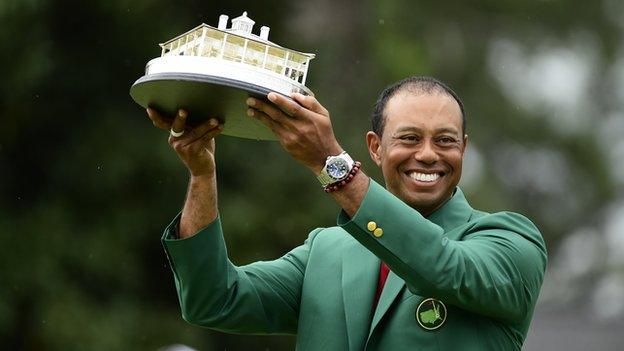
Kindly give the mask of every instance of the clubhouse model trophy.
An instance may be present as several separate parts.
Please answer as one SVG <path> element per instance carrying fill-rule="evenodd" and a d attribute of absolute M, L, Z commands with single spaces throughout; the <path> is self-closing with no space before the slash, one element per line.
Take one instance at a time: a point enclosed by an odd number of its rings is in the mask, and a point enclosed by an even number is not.
<path fill-rule="evenodd" d="M 162 51 L 160 56 L 147 62 L 145 75 L 137 80 L 130 89 L 130 94 L 136 103 L 144 107 L 152 107 L 173 117 L 178 109 L 183 108 L 189 111 L 188 123 L 194 126 L 208 118 L 217 117 L 225 124 L 222 134 L 239 137 L 263 140 L 275 140 L 273 133 L 258 121 L 246 116 L 244 100 L 249 95 L 266 100 L 266 94 L 272 91 L 288 96 L 295 92 L 307 95 L 313 94 L 305 85 L 310 60 L 314 58 L 314 54 L 298 52 L 278 45 L 268 40 L 270 27 L 261 26 L 259 36 L 251 33 L 255 22 L 244 13 L 240 16 L 231 20 L 232 26 L 228 28 L 228 16 L 220 15 L 217 28 L 202 24 L 160 45 Z M 225 116 L 225 109 L 228 105 L 234 107 Z M 240 106 L 239 111 L 234 108 Z"/>

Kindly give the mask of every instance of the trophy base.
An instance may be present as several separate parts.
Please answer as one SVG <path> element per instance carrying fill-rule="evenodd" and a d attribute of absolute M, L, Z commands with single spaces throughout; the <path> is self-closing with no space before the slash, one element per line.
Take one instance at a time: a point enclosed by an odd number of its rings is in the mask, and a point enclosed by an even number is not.
<path fill-rule="evenodd" d="M 306 87 L 294 82 L 288 84 L 288 77 L 274 77 L 272 73 L 267 77 L 273 81 L 265 81 L 270 87 L 254 84 L 249 81 L 263 81 L 267 76 L 258 70 L 239 63 L 225 62 L 218 62 L 213 59 L 198 57 L 181 57 L 163 57 L 152 60 L 148 63 L 145 76 L 138 79 L 131 87 L 130 94 L 134 101 L 145 108 L 151 107 L 166 115 L 174 116 L 179 108 L 183 108 L 189 112 L 187 123 L 192 126 L 197 125 L 209 118 L 217 118 L 224 123 L 222 134 L 237 137 L 260 140 L 277 140 L 270 129 L 257 120 L 246 116 L 245 99 L 249 96 L 264 100 L 269 92 L 277 92 L 286 96 L 295 91 L 308 95 L 313 93 Z"/>

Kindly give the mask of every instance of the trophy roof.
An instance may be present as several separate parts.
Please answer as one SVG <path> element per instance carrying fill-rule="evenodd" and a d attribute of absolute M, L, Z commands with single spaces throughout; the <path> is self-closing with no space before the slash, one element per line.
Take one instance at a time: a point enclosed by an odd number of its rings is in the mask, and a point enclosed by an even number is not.
<path fill-rule="evenodd" d="M 254 21 L 247 16 L 247 12 L 245 10 L 242 15 L 238 17 L 232 19 L 232 21 L 233 23 L 238 22 L 243 22 L 251 24 L 255 24 L 255 21 Z"/>
<path fill-rule="evenodd" d="M 229 35 L 233 35 L 251 40 L 285 50 L 291 51 L 310 58 L 311 59 L 315 57 L 315 55 L 311 53 L 306 53 L 283 47 L 268 40 L 269 27 L 262 27 L 260 36 L 252 33 L 253 26 L 256 22 L 247 16 L 247 11 L 244 11 L 241 15 L 231 20 L 232 24 L 231 28 L 227 28 L 227 15 L 221 15 L 219 21 L 219 28 L 203 23 L 197 26 L 184 33 L 177 36 L 163 43 L 159 44 L 162 47 L 184 36 L 204 27 L 205 27 L 225 33 Z"/>

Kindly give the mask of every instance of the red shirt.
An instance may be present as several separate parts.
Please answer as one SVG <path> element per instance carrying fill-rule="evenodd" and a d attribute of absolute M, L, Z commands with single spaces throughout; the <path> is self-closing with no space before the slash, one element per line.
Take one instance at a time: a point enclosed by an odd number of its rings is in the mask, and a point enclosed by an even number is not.
<path fill-rule="evenodd" d="M 378 283 L 373 305 L 373 310 L 375 309 L 378 303 L 381 294 L 389 273 L 389 268 L 382 260 L 380 267 L 380 271 Z"/>

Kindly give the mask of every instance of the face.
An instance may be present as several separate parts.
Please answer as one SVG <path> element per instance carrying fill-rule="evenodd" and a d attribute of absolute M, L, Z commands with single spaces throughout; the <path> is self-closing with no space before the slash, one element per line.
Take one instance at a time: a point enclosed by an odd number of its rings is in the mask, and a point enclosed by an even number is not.
<path fill-rule="evenodd" d="M 467 138 L 462 132 L 462 121 L 460 108 L 454 99 L 442 93 L 416 93 L 405 91 L 398 93 L 389 100 L 384 111 L 385 127 L 381 137 L 373 132 L 367 132 L 367 143 L 372 158 L 381 168 L 388 190 L 425 216 L 436 210 L 450 198 L 461 177 L 462 164 Z"/>

